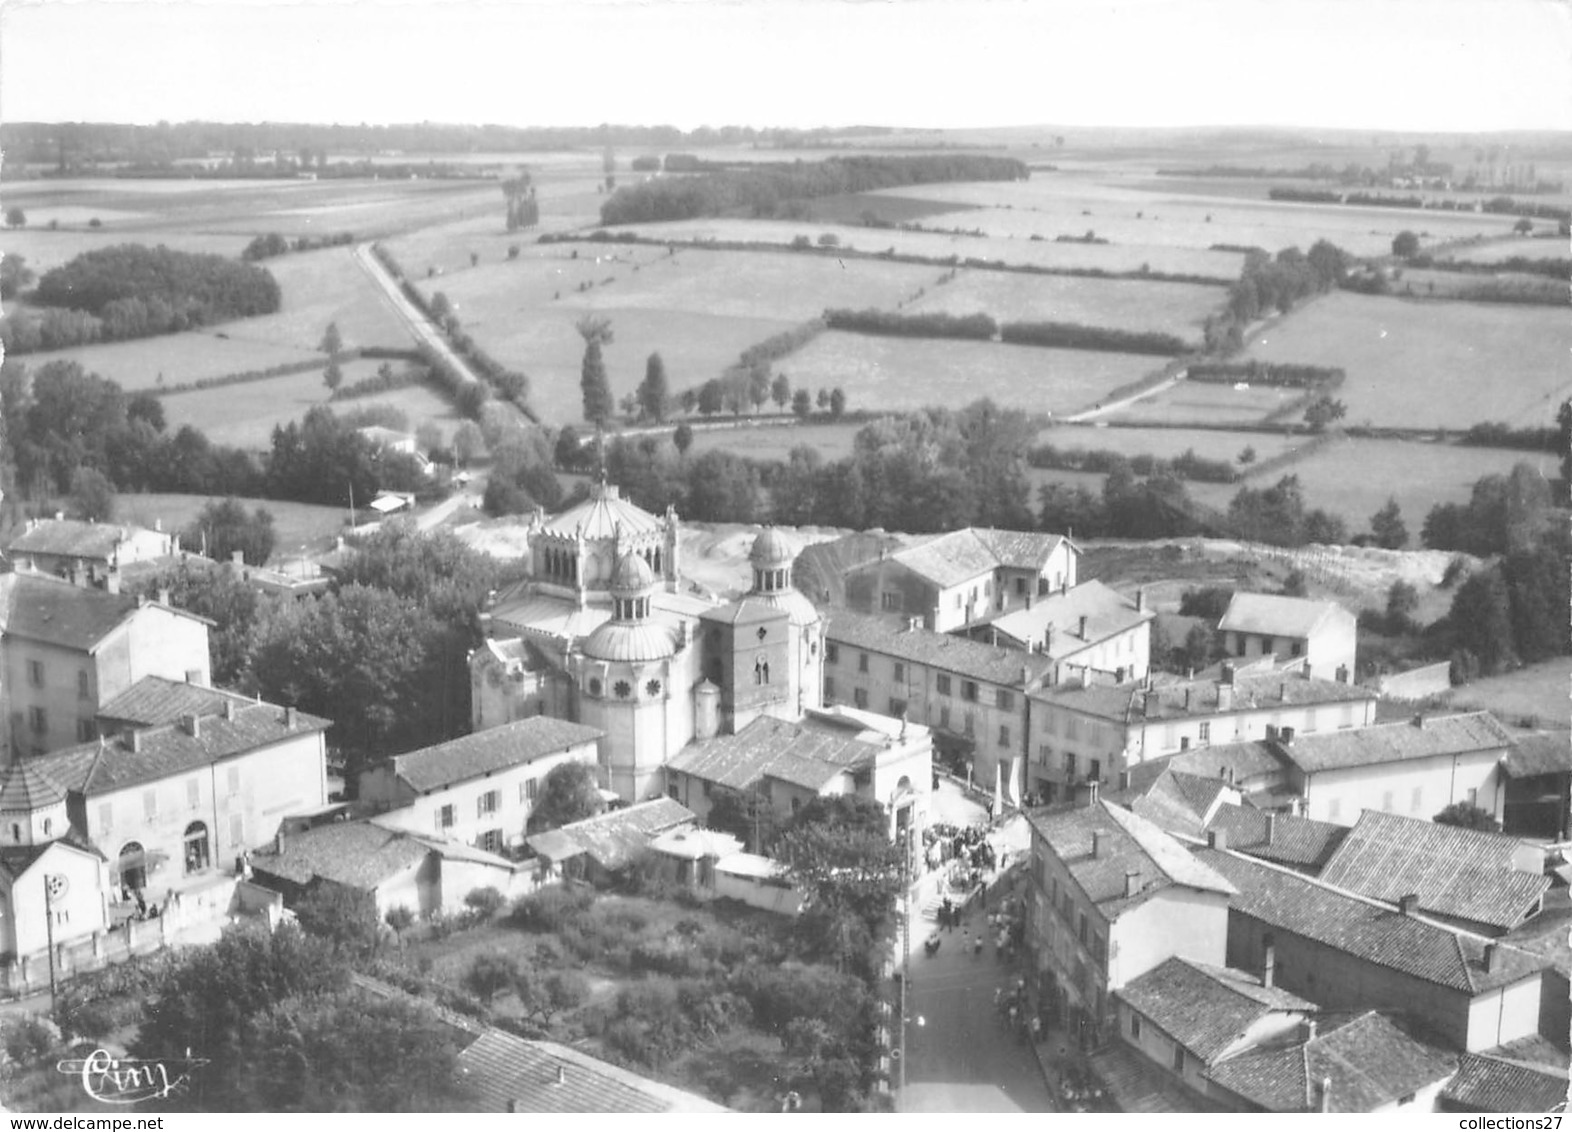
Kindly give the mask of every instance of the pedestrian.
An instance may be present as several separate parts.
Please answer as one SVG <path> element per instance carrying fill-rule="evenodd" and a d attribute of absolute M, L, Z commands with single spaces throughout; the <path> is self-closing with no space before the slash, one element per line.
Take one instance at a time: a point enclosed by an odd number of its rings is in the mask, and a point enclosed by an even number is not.
<path fill-rule="evenodd" d="M 1040 1017 L 1033 1015 L 1029 1022 L 1029 1027 L 1032 1041 L 1034 1045 L 1040 1043 L 1041 1039 L 1041 1029 L 1042 1025 Z"/>
<path fill-rule="evenodd" d="M 973 942 L 974 957 L 980 957 L 984 944 L 984 940 L 980 930 Z"/>

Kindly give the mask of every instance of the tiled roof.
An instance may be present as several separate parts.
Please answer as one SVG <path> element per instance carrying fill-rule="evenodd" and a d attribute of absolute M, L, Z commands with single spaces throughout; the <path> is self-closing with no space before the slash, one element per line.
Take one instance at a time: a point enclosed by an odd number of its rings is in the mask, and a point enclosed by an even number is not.
<path fill-rule="evenodd" d="M 1547 965 L 1547 961 L 1511 946 L 1494 944 L 1494 970 L 1487 970 L 1485 941 L 1295 873 L 1231 852 L 1197 848 L 1195 856 L 1233 884 L 1239 892 L 1230 905 L 1235 911 L 1362 959 L 1430 982 L 1474 995 L 1527 978 Z"/>
<path fill-rule="evenodd" d="M 920 576 L 942 588 L 960 584 L 984 574 L 990 574 L 1000 564 L 992 548 L 983 542 L 971 528 L 925 538 L 890 556 Z"/>
<path fill-rule="evenodd" d="M 498 1030 L 489 1029 L 458 1055 L 457 1064 L 462 1087 L 473 1103 L 473 1111 L 504 1113 L 613 1113 L 721 1112 L 729 1111 L 695 1094 L 667 1086 L 556 1043 L 526 1040 Z"/>
<path fill-rule="evenodd" d="M 1271 814 L 1252 807 L 1223 803 L 1206 829 L 1226 831 L 1228 848 L 1281 864 L 1320 871 L 1349 832 L 1348 827 L 1286 814 Z"/>
<path fill-rule="evenodd" d="M 1230 895 L 1234 890 L 1226 879 L 1194 858 L 1178 842 L 1149 821 L 1102 800 L 1088 806 L 1042 810 L 1028 814 L 1029 823 L 1060 860 L 1089 899 L 1110 922 L 1167 887 L 1175 884 Z M 1135 892 L 1127 892 L 1127 875 L 1135 873 Z"/>
<path fill-rule="evenodd" d="M 1345 619 L 1352 625 L 1354 616 L 1336 603 L 1275 595 L 1248 593 L 1235 593 L 1218 627 L 1221 631 L 1235 631 L 1293 638 L 1307 638 L 1324 625 L 1338 619 Z"/>
<path fill-rule="evenodd" d="M 88 652 L 133 614 L 139 605 L 135 597 L 73 586 L 68 582 L 39 575 L 14 573 L 0 577 L 0 627 L 6 634 Z"/>
<path fill-rule="evenodd" d="M 1047 643 L 1047 653 L 1054 658 L 1066 656 L 1128 631 L 1152 619 L 1155 615 L 1149 611 L 1137 611 L 1134 602 L 1098 581 L 1091 580 L 1066 591 L 1034 599 L 1030 608 L 1018 608 L 988 620 L 989 626 L 1021 642 L 1042 646 L 1050 626 L 1053 636 Z M 1080 632 L 1083 616 L 1086 624 L 1085 636 Z"/>
<path fill-rule="evenodd" d="M 1500 1059 L 1465 1053 L 1461 1055 L 1457 1073 L 1440 1094 L 1442 1100 L 1477 1111 L 1545 1113 L 1566 1110 L 1568 1099 L 1568 1077 L 1565 1072 L 1557 1073 L 1544 1068 L 1535 1068 Z"/>
<path fill-rule="evenodd" d="M 12 541 L 7 550 L 10 554 L 43 554 L 86 559 L 110 559 L 126 532 L 120 525 L 63 519 L 47 519 L 39 521 Z"/>
<path fill-rule="evenodd" d="M 175 722 L 187 715 L 210 716 L 223 713 L 225 702 L 234 702 L 239 706 L 251 706 L 255 701 L 236 693 L 156 676 L 147 676 L 100 708 L 98 715 L 104 719 L 147 726 L 155 726 Z"/>
<path fill-rule="evenodd" d="M 900 537 L 881 531 L 850 533 L 840 538 L 807 546 L 799 553 L 793 568 L 793 583 L 798 590 L 811 598 L 836 606 L 843 604 L 845 595 L 844 582 L 847 574 L 880 558 L 881 554 L 899 549 L 905 543 Z"/>
<path fill-rule="evenodd" d="M 863 649 L 1009 688 L 1023 688 L 1027 682 L 1038 680 L 1052 668 L 1053 660 L 1042 655 L 998 647 L 922 628 L 911 629 L 903 622 L 898 623 L 875 616 L 833 609 L 826 614 L 826 641 L 847 647 Z"/>
<path fill-rule="evenodd" d="M 600 867 L 609 871 L 621 868 L 643 851 L 654 838 L 670 829 L 696 821 L 696 815 L 673 799 L 664 797 L 612 811 L 562 827 L 545 835 L 560 834 L 578 844 Z"/>
<path fill-rule="evenodd" d="M 66 791 L 43 769 L 29 759 L 11 764 L 0 771 L 0 811 L 16 813 L 30 812 L 66 801 Z"/>
<path fill-rule="evenodd" d="M 1232 772 L 1231 782 L 1239 784 L 1255 781 L 1276 781 L 1286 774 L 1286 764 L 1271 745 L 1259 740 L 1195 748 L 1172 755 L 1146 760 L 1129 767 L 1131 788 L 1142 793 L 1167 770 L 1175 770 L 1200 777 L 1225 778 Z"/>
<path fill-rule="evenodd" d="M 479 732 L 441 744 L 394 757 L 392 763 L 395 775 L 417 792 L 424 793 L 521 765 L 580 745 L 597 741 L 604 733 L 594 728 L 546 716 L 535 716 Z"/>
<path fill-rule="evenodd" d="M 659 532 L 665 529 L 663 521 L 623 498 L 617 485 L 600 484 L 593 487 L 591 497 L 571 508 L 545 520 L 543 528 L 545 533 L 571 538 L 579 534 L 590 540 L 608 540 L 618 535 L 625 537 L 637 534 Z"/>
<path fill-rule="evenodd" d="M 1012 569 L 1040 571 L 1058 547 L 1067 541 L 1063 536 L 1049 533 L 1002 530 L 987 528 L 971 528 L 971 532 L 993 555 L 999 566 Z"/>
<path fill-rule="evenodd" d="M 1330 1080 L 1330 1112 L 1369 1112 L 1448 1077 L 1456 1066 L 1456 1056 L 1412 1039 L 1383 1015 L 1372 1012 L 1303 1044 L 1244 1052 L 1207 1069 L 1206 1075 L 1225 1088 L 1270 1112 L 1320 1111 L 1322 1082 Z"/>
<path fill-rule="evenodd" d="M 1057 686 L 1034 694 L 1034 698 L 1075 711 L 1120 723 L 1188 719 L 1225 714 L 1220 705 L 1219 679 L 1179 680 L 1156 683 L 1148 690 L 1139 683 L 1079 688 Z M 1235 678 L 1229 711 L 1233 713 L 1273 708 L 1349 703 L 1377 699 L 1377 694 L 1368 688 L 1301 675 L 1272 673 L 1260 675 L 1240 675 Z"/>
<path fill-rule="evenodd" d="M 432 850 L 408 835 L 367 822 L 332 822 L 285 836 L 282 852 L 255 853 L 251 864 L 257 873 L 276 877 L 304 886 L 319 878 L 367 892 L 424 861 Z"/>
<path fill-rule="evenodd" d="M 1206 778 L 1168 769 L 1155 780 L 1145 794 L 1135 798 L 1131 807 L 1134 812 L 1165 830 L 1194 836 L 1200 833 L 1215 802 L 1227 787 L 1222 779 Z"/>
<path fill-rule="evenodd" d="M 1114 992 L 1204 1062 L 1211 1063 L 1259 1019 L 1272 1012 L 1286 1011 L 1315 1014 L 1316 1005 L 1278 988 L 1263 986 L 1259 979 L 1244 972 L 1207 966 L 1176 957 L 1169 959 Z"/>
<path fill-rule="evenodd" d="M 1366 809 L 1320 874 L 1323 881 L 1367 896 L 1393 902 L 1408 894 L 1418 894 L 1420 908 L 1443 915 L 1508 929 L 1538 911 L 1550 878 L 1513 868 L 1514 855 L 1523 845 L 1515 838 Z"/>
<path fill-rule="evenodd" d="M 1294 736 L 1292 743 L 1279 745 L 1283 755 L 1307 773 L 1499 749 L 1504 751 L 1511 747 L 1511 738 L 1487 711 L 1461 715 L 1426 717 L 1419 724 L 1411 721 L 1375 725 L 1356 729 Z"/>
<path fill-rule="evenodd" d="M 145 782 L 156 781 L 304 734 L 326 730 L 332 721 L 299 712 L 291 729 L 285 709 L 270 704 L 255 703 L 237 710 L 234 720 L 222 715 L 201 720 L 196 737 L 177 723 L 137 731 L 135 739 L 123 735 L 38 756 L 34 761 L 66 789 L 90 796 L 112 792 Z"/>
<path fill-rule="evenodd" d="M 668 768 L 732 789 L 747 790 L 766 778 L 773 778 L 816 791 L 849 771 L 874 764 L 884 743 L 871 741 L 866 729 L 836 724 L 814 716 L 791 722 L 761 715 L 735 734 L 706 740 L 687 746 L 669 761 Z"/>
<path fill-rule="evenodd" d="M 1518 778 L 1572 773 L 1572 735 L 1564 731 L 1515 735 L 1515 747 L 1508 752 L 1504 766 L 1505 773 L 1510 777 Z"/>

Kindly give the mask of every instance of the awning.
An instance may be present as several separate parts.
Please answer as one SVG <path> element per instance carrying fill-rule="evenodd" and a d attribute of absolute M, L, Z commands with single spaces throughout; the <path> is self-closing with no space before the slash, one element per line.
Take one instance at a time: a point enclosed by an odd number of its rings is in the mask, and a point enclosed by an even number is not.
<path fill-rule="evenodd" d="M 399 496 L 389 495 L 382 495 L 373 500 L 370 504 L 371 508 L 383 514 L 387 514 L 401 509 L 408 505 L 408 500 Z"/>

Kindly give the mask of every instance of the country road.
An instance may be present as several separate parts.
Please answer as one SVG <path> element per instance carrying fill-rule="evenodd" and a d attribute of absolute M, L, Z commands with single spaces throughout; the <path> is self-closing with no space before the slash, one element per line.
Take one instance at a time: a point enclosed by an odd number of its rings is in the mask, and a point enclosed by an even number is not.
<path fill-rule="evenodd" d="M 398 281 L 392 276 L 372 252 L 373 245 L 368 242 L 359 244 L 353 249 L 356 260 L 379 287 L 388 301 L 420 342 L 428 346 L 451 365 L 466 381 L 485 384 L 463 357 L 453 350 L 443 335 L 420 309 L 405 296 Z"/>

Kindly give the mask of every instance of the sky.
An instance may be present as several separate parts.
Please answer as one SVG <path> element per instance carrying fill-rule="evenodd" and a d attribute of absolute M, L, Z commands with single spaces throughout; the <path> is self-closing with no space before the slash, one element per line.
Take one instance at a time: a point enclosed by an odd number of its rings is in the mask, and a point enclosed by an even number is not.
<path fill-rule="evenodd" d="M 900 127 L 1272 125 L 1452 132 L 1510 129 L 1572 129 L 1572 7 L 1563 0 L 784 0 L 379 0 L 0 0 L 0 120 L 151 122 L 185 120 L 365 123 L 432 122 L 556 125 L 634 124 L 792 126 L 874 124 Z"/>

